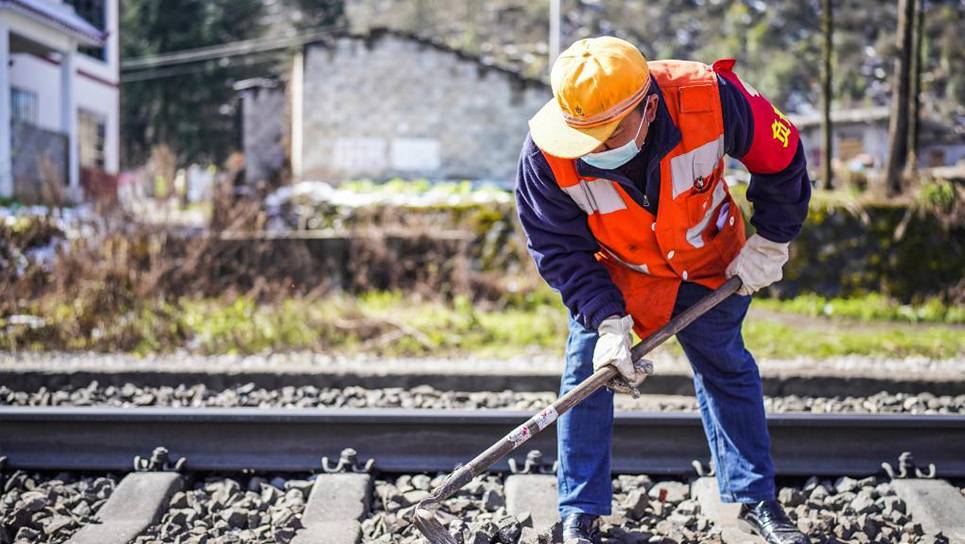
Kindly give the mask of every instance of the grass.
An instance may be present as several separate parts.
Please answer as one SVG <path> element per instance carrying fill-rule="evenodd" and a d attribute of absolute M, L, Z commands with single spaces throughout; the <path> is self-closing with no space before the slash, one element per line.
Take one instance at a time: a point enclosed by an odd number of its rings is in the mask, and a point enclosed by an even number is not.
<path fill-rule="evenodd" d="M 935 297 L 918 304 L 902 304 L 881 295 L 873 294 L 850 298 L 827 298 L 819 295 L 805 294 L 788 300 L 760 299 L 754 302 L 756 307 L 814 317 L 836 317 L 869 321 L 893 321 L 917 323 L 935 323 L 958 324 L 965 323 L 965 306 L 947 304 Z"/>
<path fill-rule="evenodd" d="M 315 302 L 291 300 L 275 306 L 260 306 L 243 297 L 228 305 L 215 301 L 194 301 L 183 304 L 184 324 L 196 349 L 206 353 L 256 352 L 283 349 L 315 349 L 350 352 L 371 352 L 400 356 L 453 355 L 469 353 L 482 357 L 509 357 L 535 351 L 561 353 L 566 335 L 566 313 L 559 303 L 542 300 L 517 308 L 487 310 L 474 307 L 467 299 L 459 298 L 450 304 L 410 301 L 399 293 L 371 293 L 357 298 L 333 297 Z M 803 356 L 824 357 L 855 354 L 894 357 L 920 356 L 947 358 L 965 355 L 965 335 L 960 327 L 943 325 L 913 326 L 901 323 L 877 323 L 869 327 L 859 323 L 830 327 L 828 319 L 817 316 L 802 323 L 789 324 L 777 319 L 751 317 L 744 324 L 746 345 L 759 357 L 788 358 Z M 785 310 L 809 307 L 802 302 L 754 301 L 767 309 Z M 889 314 L 872 312 L 864 315 L 866 320 Z M 667 349 L 680 353 L 679 346 L 671 345 Z"/>
<path fill-rule="evenodd" d="M 457 299 L 452 304 L 408 301 L 399 293 L 371 293 L 354 299 L 349 297 L 332 297 L 313 302 L 290 300 L 278 305 L 258 306 L 249 299 L 241 298 L 227 305 L 212 301 L 192 301 L 184 303 L 184 322 L 196 349 L 206 353 L 254 352 L 279 349 L 382 353 L 388 355 L 452 355 L 470 352 L 478 356 L 504 357 L 526 352 L 553 349 L 565 335 L 565 323 L 560 307 L 543 306 L 529 309 L 510 309 L 497 312 L 477 309 L 467 299 Z"/>
<path fill-rule="evenodd" d="M 920 356 L 941 359 L 965 356 L 965 334 L 961 328 L 944 325 L 932 325 L 924 327 L 915 327 L 905 324 L 896 324 L 872 328 L 828 326 L 827 320 L 816 321 L 809 326 L 791 325 L 766 319 L 749 318 L 745 321 L 744 330 L 745 343 L 757 358 L 782 358 L 808 357 L 821 358 L 845 355 L 864 355 L 897 358 Z"/>
<path fill-rule="evenodd" d="M 449 304 L 410 301 L 399 293 L 371 293 L 358 298 L 336 297 L 311 303 L 293 300 L 274 306 L 258 306 L 246 298 L 227 305 L 209 301 L 193 302 L 185 305 L 185 322 L 199 350 L 210 353 L 262 351 L 272 349 L 322 349 L 347 352 L 372 351 L 389 355 L 472 354 L 482 357 L 507 357 L 534 351 L 561 352 L 566 336 L 566 313 L 556 301 L 540 299 L 517 308 L 490 310 L 478 308 L 462 297 Z M 815 315 L 813 320 L 792 324 L 764 317 L 747 319 L 744 332 L 747 345 L 758 357 L 789 358 L 801 356 L 823 357 L 854 354 L 896 357 L 919 356 L 947 358 L 965 355 L 965 335 L 959 327 L 943 325 L 915 326 L 898 323 L 828 327 L 829 320 Z M 810 306 L 800 301 L 776 302 L 756 301 L 766 308 L 783 312 Z M 882 311 L 860 314 L 865 321 L 907 315 Z M 932 315 L 920 308 L 907 311 L 914 315 Z M 679 352 L 679 346 L 670 345 L 669 349 Z M 857 303 L 844 308 L 860 307 Z"/>
<path fill-rule="evenodd" d="M 92 325 L 87 322 L 91 317 L 74 305 L 62 304 L 38 313 L 47 324 L 35 329 L 0 321 L 0 349 L 129 351 L 136 353 L 161 352 L 181 348 L 208 354 L 303 350 L 346 353 L 371 353 L 392 356 L 473 356 L 500 358 L 536 353 L 562 353 L 566 335 L 566 312 L 557 299 L 540 295 L 521 300 L 505 309 L 484 309 L 461 297 L 449 303 L 412 300 L 399 293 L 374 292 L 357 297 L 332 296 L 312 301 L 293 299 L 265 306 L 245 297 L 229 300 L 211 299 L 183 299 L 177 305 L 154 300 L 121 316 L 101 317 Z M 950 323 L 960 323 L 960 307 L 937 309 L 927 306 L 892 311 L 881 301 L 848 304 L 806 297 L 790 301 L 756 300 L 744 327 L 745 342 L 756 356 L 769 358 L 822 357 L 857 354 L 890 357 L 922 356 L 936 358 L 965 357 L 965 335 L 960 324 L 907 324 L 907 315 L 941 317 Z M 823 308 L 828 304 L 837 309 L 833 315 L 854 314 L 859 320 L 831 320 L 813 308 Z M 665 349 L 680 354 L 680 347 L 671 341 Z"/>

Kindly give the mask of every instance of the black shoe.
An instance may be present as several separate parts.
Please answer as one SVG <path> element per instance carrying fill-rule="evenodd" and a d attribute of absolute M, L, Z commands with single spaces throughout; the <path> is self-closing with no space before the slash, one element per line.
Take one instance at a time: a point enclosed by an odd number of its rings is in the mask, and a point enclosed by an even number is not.
<path fill-rule="evenodd" d="M 738 518 L 739 523 L 744 530 L 759 535 L 769 544 L 809 544 L 810 540 L 806 535 L 799 531 L 794 523 L 789 520 L 778 502 L 773 500 L 749 504 L 742 504 Z"/>
<path fill-rule="evenodd" d="M 574 540 L 580 544 L 596 544 L 599 540 L 599 517 L 587 514 L 576 513 L 567 515 L 562 521 L 563 531 L 563 541 L 569 544 Z"/>

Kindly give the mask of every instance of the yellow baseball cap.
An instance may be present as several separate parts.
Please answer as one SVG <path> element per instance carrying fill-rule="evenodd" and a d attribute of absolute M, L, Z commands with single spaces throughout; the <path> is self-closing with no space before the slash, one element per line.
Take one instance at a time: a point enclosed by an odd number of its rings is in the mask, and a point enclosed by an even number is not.
<path fill-rule="evenodd" d="M 554 97 L 529 120 L 531 136 L 538 147 L 549 154 L 562 158 L 576 158 L 586 155 L 609 138 L 621 120 L 632 111 L 646 95 L 650 86 L 650 74 L 646 59 L 637 47 L 627 41 L 610 36 L 578 40 L 562 53 L 554 63 L 551 73 L 551 84 Z"/>

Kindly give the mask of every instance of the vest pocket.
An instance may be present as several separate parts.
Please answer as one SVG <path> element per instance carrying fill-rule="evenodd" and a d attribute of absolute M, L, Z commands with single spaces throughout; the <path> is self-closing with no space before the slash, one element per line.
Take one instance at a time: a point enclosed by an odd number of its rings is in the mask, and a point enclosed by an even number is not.
<path fill-rule="evenodd" d="M 687 205 L 689 225 L 686 232 L 686 241 L 692 248 L 702 248 L 705 243 L 705 233 L 709 233 L 708 239 L 713 235 L 719 207 L 727 199 L 727 192 L 723 181 L 719 176 L 715 176 L 712 180 L 711 188 L 699 193 L 693 193 L 687 196 Z"/>
<path fill-rule="evenodd" d="M 694 192 L 688 196 L 687 201 L 689 225 L 693 226 L 699 223 L 704 217 L 712 205 L 712 190 L 708 189 L 701 192 Z"/>
<path fill-rule="evenodd" d="M 718 254 L 723 271 L 737 255 L 745 241 L 744 223 L 740 208 L 729 194 L 725 201 L 729 207 L 728 213 L 724 220 L 720 229 L 710 242 Z"/>

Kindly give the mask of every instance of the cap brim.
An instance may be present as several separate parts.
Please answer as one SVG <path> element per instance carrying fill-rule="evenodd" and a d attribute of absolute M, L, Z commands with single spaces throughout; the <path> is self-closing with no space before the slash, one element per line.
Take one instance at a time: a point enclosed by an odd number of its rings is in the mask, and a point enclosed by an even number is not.
<path fill-rule="evenodd" d="M 566 123 L 556 99 L 550 99 L 529 121 L 530 132 L 535 144 L 543 151 L 559 158 L 573 159 L 581 157 L 591 152 L 599 146 L 610 137 L 624 116 L 606 124 L 583 129 L 575 129 Z"/>

